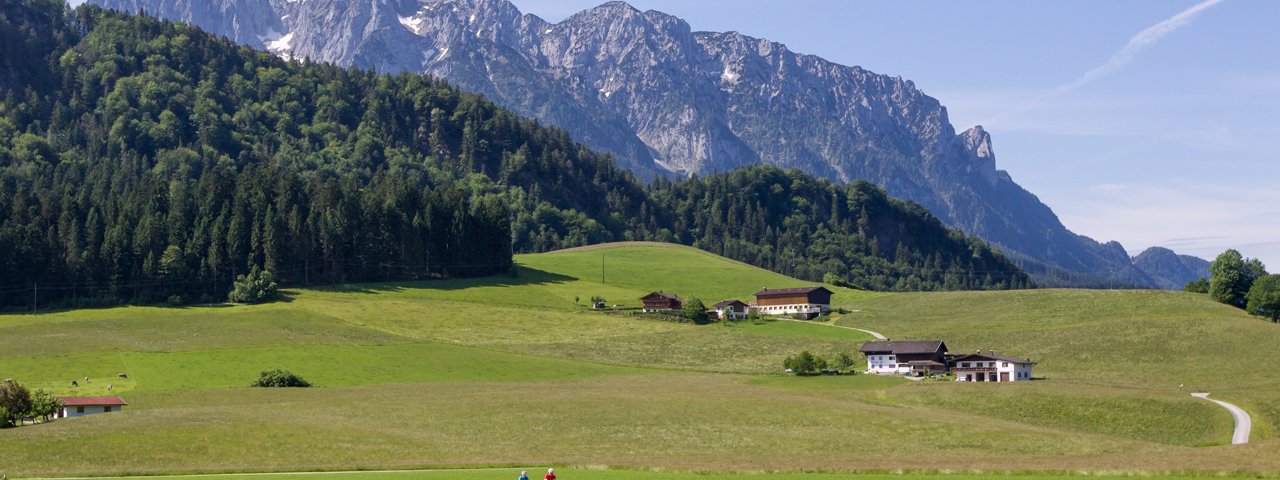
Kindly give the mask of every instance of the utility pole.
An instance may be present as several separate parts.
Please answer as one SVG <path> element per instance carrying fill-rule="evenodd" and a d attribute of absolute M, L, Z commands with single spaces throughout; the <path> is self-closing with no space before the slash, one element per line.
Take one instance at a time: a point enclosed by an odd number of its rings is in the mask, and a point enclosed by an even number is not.
<path fill-rule="evenodd" d="M 601 251 L 602 255 L 601 260 L 601 283 L 605 285 L 605 251 L 603 248 Z"/>
<path fill-rule="evenodd" d="M 33 283 L 33 309 L 32 311 L 34 315 L 38 308 L 38 283 Z"/>

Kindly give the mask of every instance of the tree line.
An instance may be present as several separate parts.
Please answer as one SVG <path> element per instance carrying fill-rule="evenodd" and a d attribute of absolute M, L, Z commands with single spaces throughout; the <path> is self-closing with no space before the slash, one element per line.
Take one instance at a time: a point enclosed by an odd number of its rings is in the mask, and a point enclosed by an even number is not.
<path fill-rule="evenodd" d="M 1250 313 L 1280 323 L 1280 274 L 1268 274 L 1263 263 L 1255 258 L 1245 259 L 1240 252 L 1234 249 L 1228 249 L 1216 257 L 1210 266 L 1210 277 L 1187 282 L 1184 291 L 1207 294 L 1216 301 L 1239 308 L 1244 309 Z"/>
<path fill-rule="evenodd" d="M 659 240 L 686 244 L 814 282 L 828 276 L 852 286 L 883 290 L 1022 288 L 1032 285 L 1025 274 L 984 242 L 946 228 L 919 205 L 889 198 L 881 188 L 863 182 L 843 186 L 794 171 L 762 166 L 694 179 L 643 185 L 605 156 L 573 142 L 567 133 L 515 115 L 436 79 L 410 74 L 386 75 L 306 61 L 290 62 L 206 34 L 190 26 L 82 6 L 72 11 L 58 0 L 9 0 L 0 5 L 0 33 L 7 46 L 0 54 L 0 306 L 176 301 L 222 301 L 236 278 L 260 269 L 282 285 L 294 285 L 487 275 L 510 270 L 513 252 L 536 252 L 617 240 Z"/>

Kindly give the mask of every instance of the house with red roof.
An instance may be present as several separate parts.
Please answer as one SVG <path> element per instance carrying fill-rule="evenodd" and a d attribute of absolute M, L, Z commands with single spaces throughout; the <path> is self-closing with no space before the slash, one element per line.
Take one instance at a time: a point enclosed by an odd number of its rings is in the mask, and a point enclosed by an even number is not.
<path fill-rule="evenodd" d="M 60 418 L 68 418 L 93 414 L 117 412 L 122 411 L 124 407 L 128 405 L 121 397 L 115 396 L 104 396 L 102 397 L 61 397 L 60 399 L 63 405 L 62 409 L 57 416 Z"/>

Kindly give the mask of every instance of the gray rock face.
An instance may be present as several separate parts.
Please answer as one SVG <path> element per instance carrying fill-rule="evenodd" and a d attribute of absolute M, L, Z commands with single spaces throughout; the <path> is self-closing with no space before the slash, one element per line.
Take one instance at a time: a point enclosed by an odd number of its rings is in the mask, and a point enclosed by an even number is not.
<path fill-rule="evenodd" d="M 731 32 L 693 32 L 684 20 L 656 11 L 640 11 L 623 2 L 610 2 L 553 24 L 522 12 L 505 0 L 89 0 L 99 5 L 192 23 L 212 32 L 280 55 L 392 72 L 418 72 L 442 77 L 461 88 L 486 95 L 500 105 L 564 129 L 594 149 L 612 153 L 618 163 L 644 177 L 711 173 L 759 162 L 794 168 L 838 181 L 865 179 L 884 185 L 891 194 L 920 203 L 945 222 L 996 244 L 1028 265 L 1111 279 L 1146 282 L 1121 246 L 1110 247 L 1068 231 L 1050 209 L 997 168 L 990 135 L 979 126 L 957 134 L 940 102 L 924 94 L 910 81 L 789 51 L 784 45 Z"/>

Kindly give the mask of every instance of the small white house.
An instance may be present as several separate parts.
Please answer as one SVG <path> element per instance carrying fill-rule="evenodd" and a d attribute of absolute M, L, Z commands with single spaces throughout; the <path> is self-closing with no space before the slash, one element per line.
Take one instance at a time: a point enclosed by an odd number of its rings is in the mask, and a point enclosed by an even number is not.
<path fill-rule="evenodd" d="M 1026 381 L 1032 379 L 1032 368 L 1037 363 L 1031 360 L 996 354 L 992 352 L 986 354 L 980 353 L 964 355 L 952 359 L 951 371 L 956 375 L 956 381 L 983 382 L 999 382 Z"/>
<path fill-rule="evenodd" d="M 726 300 L 719 302 L 714 305 L 712 310 L 718 319 L 742 320 L 746 318 L 748 313 L 748 305 L 738 300 Z"/>
<path fill-rule="evenodd" d="M 75 417 L 93 414 L 117 412 L 122 411 L 124 407 L 128 405 L 123 399 L 117 396 L 107 396 L 103 397 L 62 397 L 63 408 L 58 415 L 59 418 L 66 418 Z"/>

